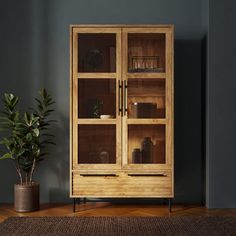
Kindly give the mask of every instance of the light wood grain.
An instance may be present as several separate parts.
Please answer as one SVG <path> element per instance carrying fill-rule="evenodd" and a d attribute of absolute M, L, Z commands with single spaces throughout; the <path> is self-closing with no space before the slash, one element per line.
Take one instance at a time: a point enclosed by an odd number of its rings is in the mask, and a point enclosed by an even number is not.
<path fill-rule="evenodd" d="M 74 173 L 73 182 L 73 192 L 76 196 L 85 197 L 146 197 L 150 198 L 157 197 L 169 197 L 173 195 L 171 186 L 172 186 L 171 180 L 172 180 L 170 172 L 165 172 L 166 176 L 162 177 L 150 176 L 129 176 L 125 174 L 117 176 L 98 176 L 94 177 L 88 176 L 82 176 L 78 174 Z"/>
<path fill-rule="evenodd" d="M 166 100 L 166 117 L 168 122 L 166 128 L 166 140 L 169 140 L 166 144 L 166 154 L 167 164 L 173 165 L 172 166 L 173 174 L 172 179 L 173 177 L 172 185 L 173 191 L 174 189 L 174 137 L 174 80 L 174 76 L 173 72 L 174 70 L 173 66 L 174 54 L 174 32 L 173 30 L 171 31 L 166 33 L 166 66 L 167 70 L 166 85 L 166 95 L 167 93 Z"/>
<path fill-rule="evenodd" d="M 92 73 L 94 72 L 88 73 L 82 72 L 77 74 L 78 79 L 82 78 L 83 79 L 91 79 L 89 78 L 94 79 L 113 79 L 117 77 L 117 74 L 115 73 Z"/>
<path fill-rule="evenodd" d="M 70 66 L 70 82 L 69 86 L 70 90 L 70 126 L 70 161 L 69 166 L 70 164 L 70 168 L 69 175 L 70 173 L 69 179 L 70 177 L 70 184 L 72 181 L 72 174 L 71 169 L 72 171 L 73 155 L 73 66 Z M 70 65 L 73 65 L 73 31 L 71 26 L 70 29 L 70 53 L 69 55 Z M 69 189 L 70 193 L 70 197 L 72 195 L 72 191 L 71 184 Z"/>
<path fill-rule="evenodd" d="M 174 26 L 175 25 L 157 24 L 159 25 L 153 24 L 71 24 L 70 27 L 73 28 L 163 28 L 173 30 Z"/>
<path fill-rule="evenodd" d="M 122 28 L 122 77 L 123 83 L 128 80 L 127 74 L 128 70 L 128 35 L 124 28 Z M 127 119 L 127 115 L 123 113 L 122 122 L 122 168 L 124 168 L 128 163 L 128 130 Z M 124 99 L 124 91 L 123 93 L 123 101 Z"/>
<path fill-rule="evenodd" d="M 84 27 L 76 26 L 78 27 L 73 27 L 73 31 L 78 34 L 79 33 L 98 33 L 98 34 L 102 33 L 106 34 L 107 33 L 115 33 L 119 34 L 121 30 L 119 27 L 108 27 L 100 26 L 92 27 L 94 26 L 88 27 Z"/>
<path fill-rule="evenodd" d="M 71 159 L 71 197 L 174 197 L 174 174 L 173 170 L 174 166 L 173 155 L 174 155 L 173 130 L 174 119 L 173 98 L 173 25 L 71 25 L 72 36 L 71 51 L 72 58 L 71 65 L 72 74 L 71 89 L 71 107 L 72 113 L 71 124 Z M 78 82 L 82 79 L 100 80 L 107 79 L 115 79 L 116 90 L 116 110 L 115 119 L 104 119 L 78 118 Z M 98 72 L 78 73 L 78 34 L 87 34 L 85 33 L 93 34 L 97 33 L 102 34 L 112 33 L 116 35 L 116 72 L 108 73 Z M 115 125 L 116 137 L 116 164 L 84 164 L 78 163 L 78 148 L 83 149 L 83 147 L 78 147 L 78 125 L 98 126 L 107 125 Z M 143 52 L 139 55 L 155 55 L 159 53 L 163 59 L 161 59 L 161 67 L 165 67 L 164 72 L 158 73 L 128 73 L 128 35 L 131 36 L 131 46 L 143 45 Z M 154 142 L 159 142 L 158 146 L 164 146 L 164 157 L 162 151 L 158 149 L 156 157 L 163 156 L 163 160 L 155 159 L 153 164 L 133 164 L 131 158 L 133 149 L 140 144 L 144 136 L 151 136 Z M 165 109 L 165 118 L 137 119 L 134 118 L 130 119 L 124 109 L 124 101 L 126 97 L 129 112 L 130 106 L 133 102 L 152 102 L 158 104 L 159 109 Z M 123 87 L 122 99 L 123 111 L 121 116 L 118 103 L 120 94 L 119 87 L 121 81 L 123 85 L 130 80 L 144 80 L 150 84 L 155 84 L 155 86 L 147 86 L 142 88 L 142 94 L 140 88 L 130 87 L 126 89 Z M 127 174 L 136 172 L 144 174 L 166 172 L 167 177 L 142 177 L 130 176 Z M 82 173 L 98 173 L 102 174 L 109 173 L 118 175 L 114 176 L 98 177 L 94 176 L 84 177 L 80 175 Z M 164 127 L 163 132 L 157 127 Z"/>
<path fill-rule="evenodd" d="M 78 129 L 76 121 L 77 121 L 78 115 L 78 81 L 77 77 L 78 63 L 78 36 L 73 30 L 72 33 L 72 38 L 73 36 L 72 43 L 72 55 L 73 59 L 72 70 L 73 71 L 72 76 L 72 103 L 73 101 L 72 110 L 72 115 L 71 119 L 73 131 L 72 129 L 72 137 L 73 141 L 72 142 L 73 148 L 72 167 L 73 168 L 76 166 L 77 160 L 76 156 L 78 156 L 78 147 L 77 143 L 78 137 Z"/>
<path fill-rule="evenodd" d="M 167 120 L 165 119 L 142 119 L 144 118 L 135 119 L 129 118 L 128 120 L 127 118 L 127 122 L 128 126 L 130 124 L 141 124 L 139 125 L 144 124 L 144 125 L 147 124 L 145 125 L 160 124 L 166 124 L 167 122 Z"/>
<path fill-rule="evenodd" d="M 117 124 L 117 122 L 120 122 L 115 119 L 90 119 L 84 118 L 86 119 L 78 119 L 77 124 L 87 124 L 96 125 L 94 124 L 98 125 L 101 124 L 99 125 L 110 124 Z"/>
<path fill-rule="evenodd" d="M 128 79 L 129 78 L 137 78 L 137 79 L 141 78 L 156 79 L 160 79 L 165 80 L 166 76 L 166 73 L 158 73 L 154 72 L 150 73 L 128 73 L 128 71 L 126 75 Z"/>
<path fill-rule="evenodd" d="M 122 127 L 122 116 L 121 118 L 122 112 L 119 111 L 119 106 L 120 106 L 119 102 L 119 98 L 121 102 L 120 94 L 120 90 L 119 85 L 121 83 L 122 79 L 122 66 L 121 68 L 122 60 L 122 52 L 121 54 L 122 46 L 121 38 L 122 36 L 122 31 L 120 27 L 116 33 L 116 70 L 117 74 L 116 81 L 116 124 L 116 163 L 121 169 L 122 163 L 122 158 L 121 160 L 122 152 L 122 141 L 121 137 Z"/>

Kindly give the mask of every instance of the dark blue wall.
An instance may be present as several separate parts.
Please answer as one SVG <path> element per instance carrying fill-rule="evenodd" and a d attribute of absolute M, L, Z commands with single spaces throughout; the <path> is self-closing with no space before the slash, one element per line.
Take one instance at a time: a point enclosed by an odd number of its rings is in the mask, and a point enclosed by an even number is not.
<path fill-rule="evenodd" d="M 236 140 L 235 136 L 236 132 L 236 69 L 235 65 L 236 61 L 235 57 L 236 53 L 236 22 L 235 18 L 236 2 L 232 0 L 222 1 L 215 1 L 211 0 L 209 7 L 209 51 L 208 64 L 209 62 L 208 81 L 207 124 L 207 185 L 208 189 L 207 206 L 212 207 L 231 208 L 236 207 L 236 189 L 235 187 L 236 173 L 235 169 L 236 165 Z"/>
<path fill-rule="evenodd" d="M 175 197 L 175 202 L 183 202 L 200 203 L 202 195 L 203 158 L 202 149 L 202 54 L 202 47 L 206 33 L 205 16 L 205 1 L 187 0 L 148 0 L 144 1 L 140 0 L 99 0 L 26 0 L 22 1 L 12 0 L 5 0 L 0 2 L 0 22 L 1 26 L 0 41 L 0 93 L 7 92 L 13 92 L 22 97 L 22 106 L 31 105 L 37 90 L 44 86 L 52 93 L 56 101 L 56 109 L 55 118 L 60 121 L 55 128 L 57 136 L 57 148 L 53 149 L 51 155 L 39 167 L 35 178 L 41 185 L 41 202 L 69 202 L 69 59 L 69 24 L 111 24 L 115 23 L 122 24 L 175 24 L 175 30 Z M 13 202 L 13 185 L 16 181 L 15 171 L 10 162 L 0 162 L 0 202 Z"/>

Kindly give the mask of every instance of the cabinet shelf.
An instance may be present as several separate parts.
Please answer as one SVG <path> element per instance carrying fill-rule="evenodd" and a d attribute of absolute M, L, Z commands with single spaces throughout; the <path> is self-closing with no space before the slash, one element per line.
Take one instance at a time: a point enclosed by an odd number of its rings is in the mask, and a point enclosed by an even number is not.
<path fill-rule="evenodd" d="M 116 122 L 116 119 L 78 119 L 77 122 L 77 124 L 89 124 L 94 125 L 92 124 L 96 125 L 111 124 L 116 124 L 117 120 Z"/>
<path fill-rule="evenodd" d="M 141 78 L 156 79 L 160 79 L 164 80 L 166 77 L 166 73 L 127 73 L 127 77 L 130 78 Z"/>
<path fill-rule="evenodd" d="M 140 119 L 127 119 L 127 123 L 130 124 L 167 124 L 167 120 L 165 119 L 144 119 L 140 118 L 142 119 L 138 118 Z"/>
<path fill-rule="evenodd" d="M 136 93 L 136 95 L 134 92 L 133 94 L 129 94 L 126 96 L 131 97 L 165 97 L 165 94 L 153 94 L 147 93 L 148 94 L 143 93 L 145 94 Z"/>
<path fill-rule="evenodd" d="M 114 79 L 118 76 L 117 75 L 116 73 L 103 73 L 95 72 L 93 73 L 77 73 L 77 78 L 88 79 Z"/>

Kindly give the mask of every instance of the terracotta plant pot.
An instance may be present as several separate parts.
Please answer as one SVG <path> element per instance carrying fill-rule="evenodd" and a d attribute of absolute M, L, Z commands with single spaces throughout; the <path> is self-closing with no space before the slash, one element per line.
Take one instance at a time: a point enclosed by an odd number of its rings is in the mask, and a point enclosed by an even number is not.
<path fill-rule="evenodd" d="M 30 184 L 22 184 L 24 185 L 16 184 L 14 186 L 14 205 L 15 211 L 20 212 L 28 212 L 35 211 L 39 209 L 39 184 L 35 183 Z"/>

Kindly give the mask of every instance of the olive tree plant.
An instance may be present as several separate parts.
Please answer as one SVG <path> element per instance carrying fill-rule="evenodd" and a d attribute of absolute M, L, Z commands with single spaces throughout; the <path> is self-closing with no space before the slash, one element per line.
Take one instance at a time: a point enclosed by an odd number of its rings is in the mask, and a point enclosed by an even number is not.
<path fill-rule="evenodd" d="M 54 110 L 50 108 L 54 103 L 54 102 L 50 94 L 44 89 L 39 91 L 39 96 L 35 99 L 36 107 L 30 111 L 22 112 L 16 109 L 20 98 L 10 93 L 5 93 L 3 99 L 4 109 L 1 113 L 0 118 L 0 125 L 1 137 L 3 137 L 0 141 L 0 160 L 4 160 L 7 159 L 12 161 L 19 176 L 20 184 L 33 184 L 33 174 L 38 163 L 44 159 L 46 153 L 43 151 L 47 145 L 55 144 L 53 141 L 54 136 L 49 131 L 50 125 L 56 120 L 50 120 L 49 117 Z"/>

